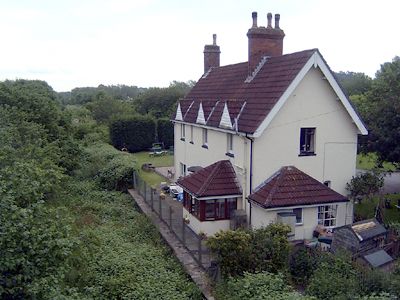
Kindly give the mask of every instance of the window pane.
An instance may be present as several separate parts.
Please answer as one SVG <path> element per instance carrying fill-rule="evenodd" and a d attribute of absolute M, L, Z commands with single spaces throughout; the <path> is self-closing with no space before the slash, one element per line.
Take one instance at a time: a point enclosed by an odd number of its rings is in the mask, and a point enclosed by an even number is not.
<path fill-rule="evenodd" d="M 225 218 L 225 199 L 220 199 L 216 200 L 216 218 L 220 219 Z"/>
<path fill-rule="evenodd" d="M 206 204 L 205 211 L 205 218 L 206 220 L 215 219 L 215 200 L 207 200 L 205 204 Z"/>
<path fill-rule="evenodd" d="M 294 211 L 293 212 L 296 216 L 296 223 L 298 223 L 298 224 L 303 222 L 302 217 L 302 208 L 297 208 L 292 210 Z"/>

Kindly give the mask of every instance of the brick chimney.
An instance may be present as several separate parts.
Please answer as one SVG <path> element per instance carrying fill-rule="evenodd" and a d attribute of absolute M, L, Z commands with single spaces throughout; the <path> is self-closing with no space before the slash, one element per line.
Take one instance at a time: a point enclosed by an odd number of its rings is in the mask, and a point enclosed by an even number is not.
<path fill-rule="evenodd" d="M 248 38 L 248 63 L 249 75 L 251 74 L 264 56 L 278 56 L 282 55 L 283 51 L 283 40 L 285 35 L 283 31 L 279 26 L 280 15 L 275 13 L 275 23 L 273 28 L 272 25 L 272 14 L 268 12 L 267 17 L 268 23 L 267 27 L 260 26 L 259 28 L 257 25 L 257 12 L 253 12 L 252 14 L 253 22 L 253 26 L 249 29 L 247 34 Z"/>
<path fill-rule="evenodd" d="M 205 73 L 212 67 L 219 67 L 220 65 L 220 52 L 221 54 L 220 48 L 216 43 L 216 34 L 213 34 L 213 44 L 211 45 L 205 45 L 204 50 L 204 73 Z"/>

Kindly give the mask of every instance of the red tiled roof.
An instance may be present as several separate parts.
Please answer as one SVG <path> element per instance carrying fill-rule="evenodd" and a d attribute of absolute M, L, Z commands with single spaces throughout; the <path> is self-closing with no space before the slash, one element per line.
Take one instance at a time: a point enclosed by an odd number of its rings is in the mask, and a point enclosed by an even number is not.
<path fill-rule="evenodd" d="M 188 94 L 180 103 L 185 122 L 195 123 L 200 102 L 202 102 L 205 116 L 208 126 L 218 127 L 220 117 L 213 114 L 222 114 L 223 107 L 226 101 L 232 120 L 237 117 L 244 103 L 245 104 L 238 120 L 238 131 L 249 133 L 254 133 L 255 131 L 271 110 L 296 76 L 314 53 L 319 50 L 314 49 L 290 54 L 268 58 L 265 63 L 253 79 L 247 83 L 245 81 L 248 76 L 248 62 L 213 68 L 207 75 L 205 75 L 201 78 Z"/>
<path fill-rule="evenodd" d="M 177 182 L 181 187 L 198 198 L 215 196 L 234 195 L 241 195 L 242 191 L 236 177 L 236 174 L 232 165 L 229 160 L 222 160 L 213 164 L 194 173 L 179 179 Z"/>
<path fill-rule="evenodd" d="M 285 207 L 290 206 L 319 204 L 328 203 L 349 201 L 346 197 L 334 191 L 325 185 L 293 166 L 287 166 L 281 168 L 278 172 L 273 175 L 265 182 L 258 187 L 248 198 L 265 208 Z"/>

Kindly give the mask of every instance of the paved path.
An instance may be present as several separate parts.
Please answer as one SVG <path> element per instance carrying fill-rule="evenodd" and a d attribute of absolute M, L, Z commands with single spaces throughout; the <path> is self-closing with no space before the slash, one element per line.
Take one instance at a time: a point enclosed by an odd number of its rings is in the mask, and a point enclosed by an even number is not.
<path fill-rule="evenodd" d="M 150 206 L 144 201 L 143 197 L 138 194 L 136 190 L 130 189 L 128 191 L 144 214 L 146 214 L 157 228 L 164 239 L 175 253 L 175 255 L 184 267 L 185 270 L 196 284 L 199 288 L 205 298 L 208 299 L 213 300 L 214 298 L 211 293 L 211 286 L 207 275 L 203 268 L 196 262 L 186 247 L 180 242 L 176 236 L 164 222 L 158 217 L 156 213 L 152 211 Z"/>

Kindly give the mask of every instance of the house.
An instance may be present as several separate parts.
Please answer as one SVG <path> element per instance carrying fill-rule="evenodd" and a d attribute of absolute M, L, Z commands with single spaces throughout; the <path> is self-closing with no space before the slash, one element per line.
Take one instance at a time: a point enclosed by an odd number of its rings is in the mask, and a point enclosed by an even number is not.
<path fill-rule="evenodd" d="M 386 270 L 390 270 L 393 266 L 394 259 L 383 249 L 386 243 L 388 232 L 385 227 L 380 224 L 376 219 L 370 219 L 335 228 L 333 234 L 331 249 L 334 252 L 345 250 L 349 252 L 362 263 L 372 268 L 380 268 Z"/>
<path fill-rule="evenodd" d="M 184 201 L 183 216 L 194 231 L 209 234 L 235 227 L 237 216 L 246 216 L 248 226 L 255 228 L 279 221 L 292 225 L 294 239 L 311 238 L 314 228 L 319 224 L 329 229 L 353 223 L 353 206 L 346 196 L 346 184 L 355 174 L 357 139 L 358 134 L 368 134 L 364 124 L 350 103 L 318 49 L 312 49 L 283 55 L 283 40 L 285 35 L 279 24 L 281 16 L 276 13 L 272 27 L 272 14 L 267 14 L 267 27 L 257 26 L 257 13 L 252 13 L 253 25 L 248 31 L 248 61 L 220 67 L 220 49 L 213 35 L 213 44 L 204 47 L 204 73 L 186 97 L 180 101 L 173 117 L 175 138 L 174 145 L 175 171 L 177 182 L 184 189 Z"/>

